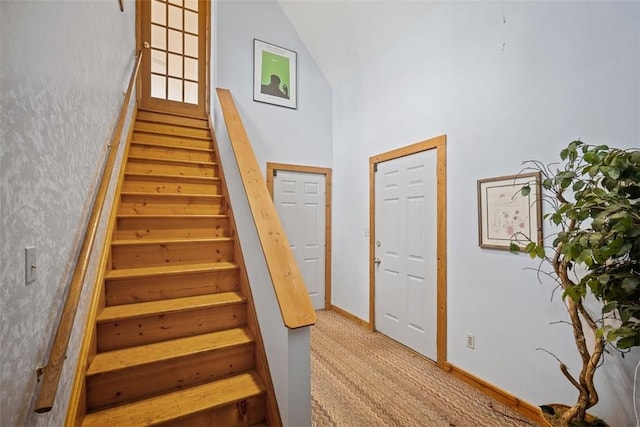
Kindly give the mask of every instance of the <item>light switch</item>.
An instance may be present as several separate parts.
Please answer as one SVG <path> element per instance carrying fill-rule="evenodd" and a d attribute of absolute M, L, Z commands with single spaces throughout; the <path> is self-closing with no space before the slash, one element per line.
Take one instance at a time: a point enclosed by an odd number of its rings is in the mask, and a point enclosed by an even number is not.
<path fill-rule="evenodd" d="M 36 251 L 35 247 L 25 247 L 25 283 L 28 285 L 36 280 Z"/>

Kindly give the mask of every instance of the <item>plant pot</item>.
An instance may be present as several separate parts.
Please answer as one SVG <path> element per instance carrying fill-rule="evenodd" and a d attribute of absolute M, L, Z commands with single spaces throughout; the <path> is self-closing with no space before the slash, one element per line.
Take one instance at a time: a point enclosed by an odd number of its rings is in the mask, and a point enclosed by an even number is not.
<path fill-rule="evenodd" d="M 610 427 L 606 422 L 590 414 L 586 414 L 585 419 L 583 422 L 574 423 L 569 425 L 560 421 L 561 417 L 570 407 L 570 406 L 562 404 L 553 403 L 540 406 L 542 418 L 545 422 L 545 426 L 550 427 Z"/>

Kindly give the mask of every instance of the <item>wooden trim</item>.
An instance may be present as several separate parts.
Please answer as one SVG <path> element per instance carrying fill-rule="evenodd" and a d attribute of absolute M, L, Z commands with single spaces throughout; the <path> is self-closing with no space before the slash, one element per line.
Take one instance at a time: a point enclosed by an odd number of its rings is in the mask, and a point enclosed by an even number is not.
<path fill-rule="evenodd" d="M 334 311 L 344 317 L 352 321 L 360 326 L 370 330 L 371 328 L 370 323 L 358 317 L 339 307 L 334 305 L 329 305 L 326 310 L 330 311 Z"/>
<path fill-rule="evenodd" d="M 96 333 L 96 319 L 98 314 L 105 306 L 104 278 L 111 268 L 111 243 L 116 224 L 120 200 L 118 197 L 125 175 L 124 163 L 128 157 L 138 109 L 137 103 L 132 116 L 131 123 L 122 159 L 122 164 L 115 189 L 113 206 L 110 213 L 105 234 L 105 243 L 102 249 L 99 263 L 97 269 L 97 275 L 89 306 L 85 323 L 85 330 L 79 353 L 66 416 L 65 427 L 80 426 L 85 415 L 86 407 L 85 399 L 86 395 L 85 380 L 85 374 L 90 364 L 97 352 Z"/>
<path fill-rule="evenodd" d="M 291 329 L 313 325 L 317 319 L 302 277 L 290 247 L 276 210 L 268 191 L 241 119 L 229 90 L 218 88 L 217 92 L 230 140 L 237 162 L 241 178 L 256 227 L 280 309 L 284 324 Z"/>
<path fill-rule="evenodd" d="M 437 358 L 436 363 L 442 368 L 447 361 L 447 271 L 446 202 L 446 134 L 436 137 L 384 153 L 370 157 L 369 161 L 370 191 L 370 205 L 369 274 L 370 291 L 369 306 L 370 329 L 375 331 L 375 266 L 373 261 L 375 256 L 375 173 L 378 163 L 424 151 L 437 149 L 437 226 L 437 312 Z"/>
<path fill-rule="evenodd" d="M 255 339 L 256 357 L 256 369 L 267 388 L 267 397 L 266 401 L 267 409 L 267 425 L 279 427 L 283 425 L 273 385 L 259 322 L 256 311 L 246 267 L 240 241 L 237 234 L 236 224 L 232 209 L 229 203 L 228 187 L 227 187 L 224 173 L 224 169 L 219 156 L 219 149 L 215 135 L 212 118 L 209 115 L 209 126 L 213 143 L 215 156 L 218 167 L 218 175 L 221 180 L 221 192 L 226 202 L 226 212 L 229 217 L 229 221 L 231 236 L 234 236 L 234 259 L 240 266 L 240 284 L 242 292 L 247 298 L 247 323 L 249 328 Z"/>
<path fill-rule="evenodd" d="M 325 309 L 331 305 L 331 277 L 332 271 L 331 252 L 331 239 L 332 231 L 331 216 L 332 204 L 331 199 L 332 177 L 332 170 L 330 168 L 267 162 L 267 187 L 273 201 L 274 197 L 274 175 L 277 170 L 285 171 L 316 174 L 321 174 L 325 176 L 325 300 L 324 307 Z"/>
<path fill-rule="evenodd" d="M 38 413 L 50 411 L 54 402 L 63 365 L 78 305 L 90 259 L 91 253 L 97 232 L 119 146 L 132 91 L 135 84 L 143 55 L 140 51 L 132 72 L 128 87 L 120 111 L 117 124 L 108 147 L 109 151 L 92 209 L 85 234 L 73 273 L 51 349 L 49 355 L 47 364 L 43 369 L 43 377 L 34 409 Z"/>
<path fill-rule="evenodd" d="M 455 377 L 461 380 L 487 395 L 511 408 L 530 419 L 543 425 L 548 425 L 539 407 L 526 402 L 503 390 L 445 361 L 443 369 Z"/>

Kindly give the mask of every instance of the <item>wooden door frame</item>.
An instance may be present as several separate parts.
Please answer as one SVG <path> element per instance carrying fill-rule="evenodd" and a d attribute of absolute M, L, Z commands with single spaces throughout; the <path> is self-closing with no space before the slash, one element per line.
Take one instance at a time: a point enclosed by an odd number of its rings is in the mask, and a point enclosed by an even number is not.
<path fill-rule="evenodd" d="M 375 265 L 374 261 L 375 255 L 375 174 L 378 163 L 388 161 L 420 152 L 434 149 L 436 150 L 437 188 L 437 223 L 436 227 L 437 239 L 437 308 L 436 343 L 437 365 L 444 368 L 447 358 L 447 281 L 446 194 L 446 134 L 404 147 L 376 155 L 369 158 L 370 206 L 369 273 L 370 293 L 369 310 L 369 328 L 375 331 Z"/>
<path fill-rule="evenodd" d="M 266 178 L 268 190 L 274 201 L 274 178 L 277 171 L 295 172 L 325 175 L 325 288 L 324 309 L 330 309 L 331 307 L 331 247 L 331 182 L 332 171 L 330 168 L 267 162 L 267 174 Z"/>
<path fill-rule="evenodd" d="M 211 42 L 212 35 L 211 30 L 211 1 L 206 0 L 201 2 L 204 4 L 203 12 L 205 15 L 205 33 L 203 37 L 205 42 L 204 89 L 203 105 L 204 116 L 208 117 L 210 113 L 210 88 L 211 72 L 210 68 Z M 136 0 L 136 31 L 136 52 L 144 52 L 143 55 L 150 55 L 150 49 L 145 49 L 143 45 L 142 26 L 142 2 L 151 0 Z M 138 78 L 136 86 L 136 99 L 139 106 L 141 102 L 142 90 L 142 78 Z"/>

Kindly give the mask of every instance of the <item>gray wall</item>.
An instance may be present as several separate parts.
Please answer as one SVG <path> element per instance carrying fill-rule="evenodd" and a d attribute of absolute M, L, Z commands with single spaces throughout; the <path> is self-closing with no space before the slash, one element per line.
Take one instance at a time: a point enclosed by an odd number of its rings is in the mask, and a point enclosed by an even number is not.
<path fill-rule="evenodd" d="M 440 2 L 419 26 L 408 28 L 391 47 L 380 52 L 366 67 L 333 90 L 333 304 L 368 320 L 368 238 L 363 234 L 369 220 L 368 157 L 442 134 L 447 134 L 448 260 L 448 360 L 455 365 L 531 403 L 573 402 L 577 393 L 560 374 L 556 360 L 535 348 L 541 347 L 555 353 L 577 372 L 577 356 L 568 326 L 548 323 L 567 319 L 558 294 L 551 303 L 552 284 L 538 284 L 535 272 L 523 270 L 538 265 L 526 257 L 478 247 L 476 180 L 518 173 L 523 160 L 535 158 L 548 162 L 557 159 L 560 149 L 573 139 L 622 147 L 640 148 L 640 2 Z M 632 404 L 633 371 L 640 357 L 636 350 L 623 360 L 616 354 L 606 355 L 606 366 L 596 375 L 602 401 L 593 411 L 613 425 L 635 425 Z M 476 334 L 476 350 L 465 348 L 465 333 Z"/>
<path fill-rule="evenodd" d="M 215 59 L 212 67 L 215 71 L 214 86 L 230 89 L 243 121 L 258 161 L 264 174 L 267 162 L 275 162 L 330 167 L 332 159 L 331 111 L 332 93 L 329 85 L 280 7 L 275 0 L 249 1 L 218 0 L 217 5 L 216 28 L 214 44 Z M 254 38 L 297 52 L 298 106 L 296 110 L 253 101 L 253 42 Z M 221 124 L 216 116 L 216 126 Z"/>
<path fill-rule="evenodd" d="M 328 167 L 331 162 L 331 89 L 279 6 L 275 1 L 217 1 L 212 12 L 217 30 L 214 36 L 214 87 L 223 87 L 231 91 L 263 174 L 268 161 Z M 216 134 L 242 248 L 262 333 L 283 424 L 295 426 L 308 424 L 311 415 L 310 392 L 310 332 L 309 328 L 289 330 L 284 326 L 271 281 L 247 202 L 217 99 L 212 97 Z M 253 101 L 253 39 L 265 41 L 297 52 L 298 88 L 298 108 L 295 110 Z"/>
<path fill-rule="evenodd" d="M 0 207 L 1 216 L 0 243 L 0 326 L 1 348 L 0 424 L 9 426 L 30 425 L 61 425 L 65 415 L 68 394 L 81 337 L 76 327 L 53 413 L 33 415 L 36 366 L 45 362 L 83 232 L 81 228 L 86 222 L 105 154 L 133 65 L 135 32 L 135 4 L 128 0 L 123 14 L 115 0 L 94 1 L 0 1 L 1 29 L 1 84 Z M 35 246 L 37 251 L 37 280 L 26 287 L 24 279 L 24 250 L 25 246 Z M 77 320 L 84 321 L 83 306 Z"/>

